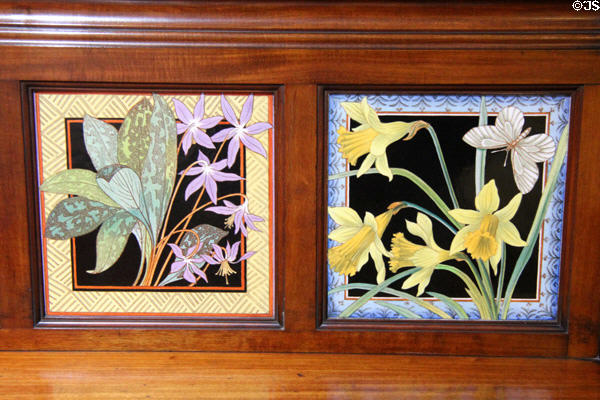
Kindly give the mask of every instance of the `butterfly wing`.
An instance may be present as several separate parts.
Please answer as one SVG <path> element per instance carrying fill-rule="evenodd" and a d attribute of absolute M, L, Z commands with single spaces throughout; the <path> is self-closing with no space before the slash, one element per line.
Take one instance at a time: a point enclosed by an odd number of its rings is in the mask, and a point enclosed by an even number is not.
<path fill-rule="evenodd" d="M 538 168 L 536 163 L 521 146 L 516 146 L 511 152 L 511 159 L 514 178 L 518 189 L 521 193 L 525 194 L 531 191 L 537 181 L 539 174 Z"/>
<path fill-rule="evenodd" d="M 502 134 L 498 130 L 496 126 L 487 125 L 489 126 L 481 126 L 470 129 L 463 137 L 463 141 L 476 148 L 483 149 L 498 149 L 506 147 L 508 143 Z"/>
<path fill-rule="evenodd" d="M 552 158 L 556 149 L 555 141 L 549 136 L 545 134 L 535 134 L 537 135 L 532 135 L 520 140 L 517 146 L 521 151 L 526 153 L 530 159 L 531 159 L 535 162 L 543 162 Z"/>
<path fill-rule="evenodd" d="M 495 124 L 498 131 L 508 143 L 515 141 L 519 136 L 523 130 L 524 122 L 524 114 L 520 109 L 510 106 L 502 109 L 498 115 Z"/>

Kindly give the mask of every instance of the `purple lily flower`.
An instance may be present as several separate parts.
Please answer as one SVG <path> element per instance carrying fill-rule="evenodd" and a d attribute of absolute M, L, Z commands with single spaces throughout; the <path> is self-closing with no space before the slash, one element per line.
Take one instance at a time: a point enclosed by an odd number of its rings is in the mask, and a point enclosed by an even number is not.
<path fill-rule="evenodd" d="M 226 279 L 226 284 L 228 284 L 228 276 L 237 272 L 231 268 L 230 264 L 236 264 L 250 257 L 256 253 L 252 251 L 246 253 L 236 261 L 235 259 L 239 249 L 240 243 L 239 241 L 230 246 L 228 241 L 224 250 L 216 244 L 213 244 L 213 252 L 212 256 L 202 255 L 201 256 L 208 264 L 221 266 L 216 274 L 219 276 L 224 276 Z"/>
<path fill-rule="evenodd" d="M 221 105 L 226 120 L 234 127 L 223 129 L 211 137 L 214 142 L 222 142 L 231 138 L 228 148 L 228 168 L 233 165 L 238 154 L 240 141 L 249 149 L 267 158 L 265 149 L 259 141 L 250 135 L 256 135 L 268 129 L 272 128 L 272 125 L 266 122 L 259 122 L 246 127 L 246 125 L 251 118 L 253 110 L 253 95 L 251 94 L 243 105 L 239 121 L 237 118 L 233 109 L 223 94 L 221 97 Z"/>
<path fill-rule="evenodd" d="M 205 282 L 208 282 L 205 272 L 200 269 L 197 264 L 205 262 L 203 258 L 192 258 L 195 254 L 195 247 L 190 247 L 185 255 L 180 247 L 174 244 L 169 243 L 168 246 L 170 246 L 176 257 L 176 261 L 171 264 L 171 273 L 178 272 L 183 269 L 183 278 L 190 283 L 196 283 L 196 275 L 200 276 Z M 198 247 L 199 248 L 203 247 L 201 242 Z"/>
<path fill-rule="evenodd" d="M 182 144 L 183 150 L 186 155 L 192 144 L 192 139 L 197 143 L 208 148 L 215 148 L 214 144 L 210 137 L 206 134 L 205 130 L 215 126 L 224 118 L 221 116 L 217 116 L 204 119 L 204 94 L 202 94 L 193 111 L 193 115 L 183 103 L 174 98 L 172 99 L 174 104 L 176 113 L 178 118 L 181 122 L 177 122 L 177 133 L 180 134 L 184 133 Z"/>
<path fill-rule="evenodd" d="M 213 204 L 217 204 L 217 186 L 216 182 L 231 181 L 242 180 L 243 178 L 235 174 L 220 171 L 225 167 L 227 160 L 222 160 L 211 164 L 208 158 L 201 152 L 198 153 L 198 162 L 200 166 L 190 168 L 187 173 L 189 176 L 200 175 L 191 181 L 188 185 L 185 192 L 185 201 L 195 192 L 204 186 Z"/>
<path fill-rule="evenodd" d="M 228 229 L 235 225 L 235 231 L 236 235 L 241 229 L 243 235 L 247 236 L 248 234 L 246 226 L 250 229 L 261 232 L 253 223 L 264 221 L 264 219 L 256 215 L 250 214 L 248 206 L 248 201 L 244 201 L 241 205 L 238 206 L 227 200 L 224 200 L 225 206 L 220 206 L 208 207 L 206 210 L 222 215 L 230 215 L 225 221 L 225 225 Z"/>

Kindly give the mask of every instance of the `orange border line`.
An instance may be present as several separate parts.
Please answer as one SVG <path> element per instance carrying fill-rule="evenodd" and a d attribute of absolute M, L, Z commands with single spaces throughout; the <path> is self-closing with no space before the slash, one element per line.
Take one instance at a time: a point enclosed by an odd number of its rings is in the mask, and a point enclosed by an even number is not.
<path fill-rule="evenodd" d="M 543 220 L 538 239 L 539 245 L 537 271 L 537 290 L 536 297 L 532 299 L 512 299 L 511 302 L 534 303 L 539 303 L 541 300 L 541 290 L 543 251 L 543 237 L 545 225 L 545 220 Z M 388 112 L 385 111 L 376 113 L 379 115 L 414 115 L 414 114 L 435 116 L 444 115 L 471 116 L 479 115 L 478 113 L 470 112 L 411 112 L 407 111 L 397 112 Z M 550 128 L 551 111 L 549 112 L 537 112 L 523 113 L 527 116 L 546 116 L 546 132 L 549 136 Z M 410 301 L 407 299 L 398 298 L 378 297 L 374 296 L 370 301 L 375 300 L 398 301 Z M 543 163 L 543 182 L 542 189 L 545 185 L 548 171 L 548 161 Z M 345 206 L 348 206 L 349 186 L 349 177 L 346 177 Z M 472 303 L 472 298 L 451 298 L 456 301 Z M 360 297 L 349 297 L 347 289 L 344 293 L 344 300 L 356 300 Z M 350 129 L 350 119 L 348 115 L 346 117 L 346 129 Z M 432 298 L 422 298 L 422 300 L 431 302 L 439 300 Z M 348 284 L 348 277 L 344 275 L 344 284 Z M 488 116 L 498 115 L 499 113 L 489 113 Z M 346 160 L 346 170 L 349 170 L 348 165 L 350 165 Z"/>
<path fill-rule="evenodd" d="M 269 313 L 237 314 L 199 313 L 134 313 L 74 312 L 53 312 L 49 310 L 48 280 L 47 267 L 47 240 L 43 234 L 45 227 L 45 216 L 44 193 L 40 190 L 40 209 L 44 258 L 43 262 L 45 311 L 46 315 L 64 315 L 107 316 L 179 316 L 192 317 L 199 316 L 228 318 L 245 317 L 274 317 L 274 295 L 273 290 L 274 286 L 273 241 L 273 166 L 274 152 L 272 148 L 273 138 L 273 129 L 268 129 L 269 153 L 269 247 Z M 42 167 L 41 125 L 39 119 L 39 94 L 91 95 L 151 95 L 151 92 L 114 92 L 58 92 L 48 91 L 35 93 L 36 117 L 36 129 L 38 148 L 38 179 L 43 178 Z M 268 122 L 273 126 L 273 111 L 274 95 L 269 93 L 262 93 L 258 96 L 267 96 L 269 107 Z M 248 95 L 248 92 L 232 92 L 224 93 L 220 91 L 205 91 L 201 93 L 220 93 L 228 95 Z M 206 291 L 211 288 L 204 287 L 200 290 L 189 290 L 189 287 L 181 288 L 189 293 L 215 293 Z M 128 290 L 119 286 L 117 291 L 135 291 L 145 293 L 160 292 L 156 290 L 149 291 L 134 289 Z M 244 291 L 246 290 L 245 273 L 246 263 L 241 272 Z M 172 93 L 163 93 L 160 95 L 183 95 L 177 91 Z M 71 160 L 70 142 L 67 146 L 69 150 L 69 164 Z M 111 287 L 91 287 L 98 290 Z M 243 181 L 241 181 L 241 192 L 244 193 Z M 190 93 L 185 95 L 194 96 L 195 94 Z M 249 292 L 239 292 L 247 295 Z M 242 160 L 241 168 L 244 168 Z M 70 136 L 70 125 L 68 133 Z M 173 288 L 167 290 L 172 292 Z"/>

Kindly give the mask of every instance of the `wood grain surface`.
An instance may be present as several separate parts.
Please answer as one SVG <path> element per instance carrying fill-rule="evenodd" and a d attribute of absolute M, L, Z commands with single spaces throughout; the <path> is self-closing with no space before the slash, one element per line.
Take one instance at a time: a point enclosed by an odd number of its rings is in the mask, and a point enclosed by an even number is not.
<path fill-rule="evenodd" d="M 599 355 L 600 321 L 600 254 L 597 242 L 600 222 L 598 170 L 600 86 L 600 13 L 572 11 L 571 2 L 346 2 L 175 2 L 0 1 L 0 141 L 0 350 L 198 350 L 202 351 L 329 352 L 520 356 L 595 358 Z M 282 330 L 228 329 L 35 329 L 34 303 L 39 258 L 36 244 L 32 135 L 26 85 L 95 88 L 210 88 L 271 86 L 278 88 L 276 179 L 279 279 L 277 289 L 283 326 Z M 318 255 L 321 210 L 325 207 L 319 138 L 323 137 L 324 108 L 318 94 L 330 88 L 354 90 L 436 91 L 478 93 L 485 91 L 540 92 L 560 90 L 573 95 L 563 274 L 561 278 L 561 320 L 550 330 L 528 325 L 483 326 L 465 325 L 452 329 L 430 325 L 406 325 L 390 330 L 353 328 L 319 329 L 318 317 L 322 304 L 318 284 L 324 268 Z M 310 398 L 312 388 L 332 397 L 355 387 L 365 395 L 390 392 L 390 397 L 400 398 L 414 390 L 433 399 L 445 394 L 459 398 L 502 396 L 528 398 L 569 398 L 560 386 L 569 377 L 571 388 L 598 383 L 596 364 L 561 361 L 456 358 L 325 356 L 302 355 L 266 356 L 264 365 L 257 356 L 220 355 L 138 354 L 3 353 L 3 383 L 18 394 L 26 389 L 48 394 L 64 392 L 75 396 L 87 378 L 100 392 L 137 391 L 145 385 L 158 385 L 157 370 L 174 387 L 201 393 L 202 384 L 215 390 L 218 384 L 252 383 L 257 397 L 277 397 L 286 387 Z M 12 379 L 30 377 L 31 388 Z M 92 371 L 106 372 L 110 380 L 99 379 Z M 301 377 L 303 363 L 312 383 Z M 257 374 L 244 377 L 241 366 Z M 118 378 L 133 370 L 128 381 Z M 285 364 L 297 365 L 291 374 Z M 479 378 L 480 386 L 469 384 Z"/>
<path fill-rule="evenodd" d="M 297 354 L 195 353 L 140 353 L 0 352 L 0 398 L 5 399 L 223 399 L 298 399 L 345 398 L 434 399 L 582 399 L 591 400 L 600 398 L 600 364 L 588 361 L 539 359 L 451 357 Z"/>

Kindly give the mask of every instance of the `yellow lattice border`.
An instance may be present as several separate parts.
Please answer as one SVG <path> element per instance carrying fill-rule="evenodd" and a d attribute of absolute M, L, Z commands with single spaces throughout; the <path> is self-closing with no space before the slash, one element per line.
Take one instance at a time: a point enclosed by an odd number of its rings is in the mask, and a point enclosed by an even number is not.
<path fill-rule="evenodd" d="M 251 200 L 252 213 L 264 218 L 260 232 L 250 231 L 247 240 L 247 247 L 257 252 L 247 262 L 246 293 L 115 291 L 74 291 L 72 287 L 71 240 L 59 241 L 42 238 L 43 254 L 44 292 L 47 315 L 169 315 L 234 317 L 247 316 L 273 316 L 273 272 L 271 235 L 272 229 L 272 144 L 273 128 L 255 137 L 267 148 L 268 160 L 252 152 L 246 152 L 246 194 Z M 148 97 L 151 93 L 123 94 L 93 94 L 45 92 L 35 93 L 36 112 L 36 130 L 38 150 L 38 183 L 67 167 L 67 156 L 65 118 L 81 118 L 87 114 L 99 118 L 109 118 L 124 117 L 129 109 L 144 97 Z M 253 113 L 250 124 L 262 121 L 273 122 L 273 95 L 255 94 Z M 67 196 L 40 192 L 41 216 L 45 219 L 56 204 Z M 205 94 L 205 116 L 223 115 L 220 109 L 220 94 Z M 238 116 L 248 95 L 236 93 L 226 96 Z M 192 110 L 200 95 L 163 94 L 167 98 L 177 98 Z"/>

